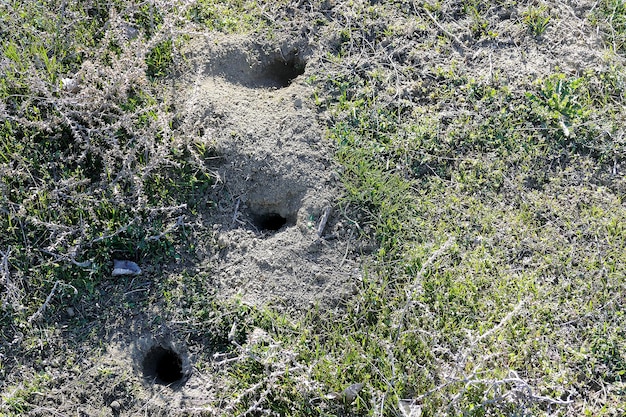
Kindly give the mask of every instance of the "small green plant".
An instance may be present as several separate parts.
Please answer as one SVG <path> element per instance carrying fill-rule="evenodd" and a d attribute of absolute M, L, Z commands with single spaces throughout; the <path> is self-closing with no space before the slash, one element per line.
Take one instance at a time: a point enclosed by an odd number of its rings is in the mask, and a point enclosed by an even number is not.
<path fill-rule="evenodd" d="M 575 136 L 575 132 L 571 130 L 572 125 L 580 125 L 586 120 L 590 113 L 582 95 L 584 83 L 587 81 L 583 78 L 568 78 L 563 74 L 556 74 L 545 79 L 542 84 L 538 94 L 531 92 L 526 93 L 527 98 L 532 102 L 538 105 L 537 111 L 539 116 L 555 126 L 558 126 L 565 137 Z"/>
<path fill-rule="evenodd" d="M 150 39 L 158 30 L 163 22 L 163 18 L 162 14 L 155 5 L 143 3 L 134 14 L 133 19 L 139 27 L 144 33 L 146 39 Z"/>
<path fill-rule="evenodd" d="M 42 372 L 33 376 L 31 380 L 24 380 L 22 385 L 8 388 L 5 393 L 2 393 L 0 407 L 0 413 L 3 415 L 14 416 L 23 415 L 32 409 L 31 399 L 46 382 L 50 381 L 51 377 L 47 374 Z M 5 415 L 3 412 L 9 413 Z"/>
<path fill-rule="evenodd" d="M 588 113 L 580 102 L 578 95 L 579 90 L 585 79 L 579 78 L 568 79 L 564 74 L 558 74 L 548 78 L 544 82 L 540 91 L 541 98 L 548 108 L 563 116 L 570 118 L 579 117 L 583 117 Z"/>
<path fill-rule="evenodd" d="M 528 29 L 534 36 L 538 37 L 542 35 L 546 30 L 548 26 L 550 21 L 550 17 L 547 13 L 547 7 L 536 7 L 530 6 L 523 14 L 523 21 L 526 25 Z"/>
<path fill-rule="evenodd" d="M 497 33 L 491 30 L 489 22 L 482 11 L 482 7 L 479 1 L 475 4 L 467 4 L 465 8 L 471 19 L 471 23 L 470 28 L 472 34 L 475 39 L 479 39 L 484 36 L 492 38 L 497 38 Z"/>
<path fill-rule="evenodd" d="M 170 66 L 173 62 L 173 41 L 169 39 L 159 43 L 150 50 L 146 57 L 147 71 L 147 75 L 152 79 L 168 75 L 170 70 Z"/>

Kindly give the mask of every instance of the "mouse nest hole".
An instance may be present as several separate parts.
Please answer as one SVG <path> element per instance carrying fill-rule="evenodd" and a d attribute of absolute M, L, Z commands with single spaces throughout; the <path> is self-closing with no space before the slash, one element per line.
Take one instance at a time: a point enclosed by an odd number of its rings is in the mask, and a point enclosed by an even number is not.
<path fill-rule="evenodd" d="M 266 79 L 268 85 L 273 85 L 279 88 L 283 88 L 287 87 L 299 76 L 305 73 L 305 64 L 297 59 L 296 58 L 286 59 L 280 57 L 272 60 L 262 69 L 261 79 L 262 78 Z"/>
<path fill-rule="evenodd" d="M 178 353 L 171 349 L 160 346 L 156 346 L 148 351 L 143 361 L 143 369 L 145 377 L 152 379 L 157 383 L 166 385 L 178 382 L 183 379 L 184 373 L 183 374 L 182 358 Z"/>
<path fill-rule="evenodd" d="M 278 232 L 281 228 L 287 224 L 287 218 L 284 217 L 277 213 L 271 212 L 269 213 L 258 214 L 253 216 L 253 222 L 255 227 L 261 231 L 272 232 Z"/>

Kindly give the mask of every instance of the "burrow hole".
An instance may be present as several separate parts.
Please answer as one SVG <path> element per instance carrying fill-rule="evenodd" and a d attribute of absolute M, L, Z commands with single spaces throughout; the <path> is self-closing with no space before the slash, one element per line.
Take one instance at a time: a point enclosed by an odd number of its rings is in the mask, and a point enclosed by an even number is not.
<path fill-rule="evenodd" d="M 264 232 L 278 232 L 281 228 L 287 224 L 287 219 L 279 214 L 274 212 L 270 212 L 268 213 L 258 214 L 253 216 L 253 224 L 259 231 Z"/>
<path fill-rule="evenodd" d="M 143 367 L 144 375 L 150 379 L 154 379 L 156 383 L 168 385 L 180 381 L 183 377 L 182 359 L 180 355 L 171 349 L 160 346 L 155 346 L 148 351 L 143 361 Z"/>
<path fill-rule="evenodd" d="M 292 81 L 305 72 L 305 65 L 294 58 L 286 60 L 281 58 L 277 58 L 272 61 L 266 66 L 263 69 L 261 76 L 266 79 L 272 84 L 279 88 L 284 88 L 289 86 L 292 82 Z"/>

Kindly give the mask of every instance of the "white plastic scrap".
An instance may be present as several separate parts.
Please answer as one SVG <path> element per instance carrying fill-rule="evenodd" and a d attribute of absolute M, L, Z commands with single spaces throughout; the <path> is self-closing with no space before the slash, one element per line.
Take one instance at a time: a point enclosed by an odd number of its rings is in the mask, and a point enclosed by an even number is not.
<path fill-rule="evenodd" d="M 415 401 L 400 399 L 398 405 L 403 417 L 420 417 L 422 414 L 422 406 L 413 402 Z"/>
<path fill-rule="evenodd" d="M 129 275 L 140 275 L 141 271 L 140 267 L 135 263 L 131 261 L 125 260 L 114 260 L 114 268 L 112 272 L 112 276 Z"/>

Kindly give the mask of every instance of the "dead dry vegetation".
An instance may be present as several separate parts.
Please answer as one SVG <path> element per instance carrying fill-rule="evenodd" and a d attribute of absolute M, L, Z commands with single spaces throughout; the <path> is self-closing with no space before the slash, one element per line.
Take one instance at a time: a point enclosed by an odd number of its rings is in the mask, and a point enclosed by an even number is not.
<path fill-rule="evenodd" d="M 626 224 L 624 55 L 626 36 L 626 4 L 621 0 L 577 1 L 457 1 L 295 0 L 79 1 L 1 1 L 0 7 L 0 415 L 111 416 L 161 415 L 254 416 L 623 416 L 626 412 Z M 142 273 L 112 276 L 115 260 L 137 263 Z"/>

